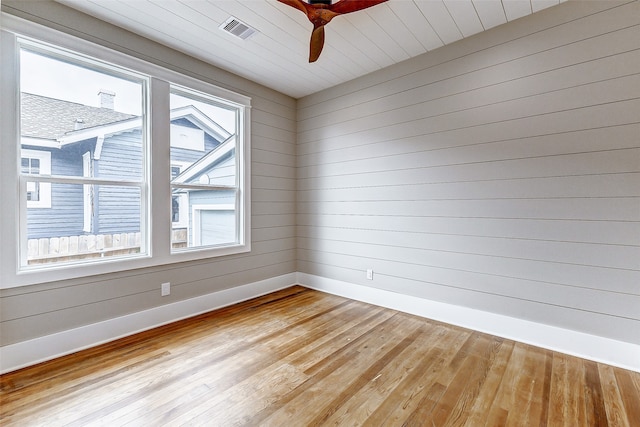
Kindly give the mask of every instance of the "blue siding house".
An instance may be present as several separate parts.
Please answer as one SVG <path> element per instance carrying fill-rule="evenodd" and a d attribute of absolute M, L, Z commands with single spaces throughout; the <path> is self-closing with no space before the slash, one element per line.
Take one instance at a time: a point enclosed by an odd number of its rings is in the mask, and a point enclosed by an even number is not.
<path fill-rule="evenodd" d="M 21 93 L 21 117 L 22 173 L 125 179 L 129 178 L 139 180 L 143 173 L 141 160 L 143 155 L 141 117 L 113 111 L 112 93 L 104 91 L 99 95 L 108 101 L 101 107 L 93 107 L 27 93 Z M 138 188 L 101 185 L 27 183 L 28 239 L 35 239 L 68 236 L 122 233 L 135 233 L 140 231 L 140 196 Z M 192 105 L 171 110 L 171 171 L 173 179 L 181 183 L 201 182 L 202 174 L 207 174 L 210 183 L 233 184 L 235 177 L 235 137 Z M 174 228 L 192 229 L 192 212 L 206 192 L 190 193 L 175 191 L 172 199 Z M 235 203 L 231 194 L 224 205 Z"/>

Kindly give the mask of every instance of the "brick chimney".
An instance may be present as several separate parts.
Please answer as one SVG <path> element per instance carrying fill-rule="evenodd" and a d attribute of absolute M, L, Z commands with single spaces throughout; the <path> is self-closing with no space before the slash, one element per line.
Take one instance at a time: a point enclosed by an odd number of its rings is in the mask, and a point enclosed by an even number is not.
<path fill-rule="evenodd" d="M 114 110 L 114 104 L 115 92 L 103 89 L 99 89 L 101 90 L 98 92 L 99 100 L 99 104 L 101 108 L 106 108 L 112 110 Z"/>

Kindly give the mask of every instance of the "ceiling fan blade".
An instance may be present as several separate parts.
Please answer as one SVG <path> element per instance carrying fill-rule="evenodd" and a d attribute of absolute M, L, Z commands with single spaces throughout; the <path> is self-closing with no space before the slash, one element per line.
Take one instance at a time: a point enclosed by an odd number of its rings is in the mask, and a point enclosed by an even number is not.
<path fill-rule="evenodd" d="M 277 0 L 280 2 L 295 8 L 305 13 L 310 22 L 314 25 L 314 29 L 311 35 L 309 61 L 311 63 L 316 61 L 320 55 L 322 51 L 324 43 L 324 26 L 328 23 L 335 17 L 341 14 L 349 13 L 368 8 L 389 0 L 340 0 L 334 4 L 316 3 L 311 3 L 301 0 Z"/>
<path fill-rule="evenodd" d="M 307 8 L 308 4 L 307 3 L 302 1 L 303 0 L 277 0 L 280 2 L 300 10 L 306 14 L 308 13 Z"/>
<path fill-rule="evenodd" d="M 357 11 L 371 7 L 389 0 L 340 0 L 340 1 L 329 6 L 330 10 L 339 14 L 344 14 Z"/>
<path fill-rule="evenodd" d="M 309 63 L 315 62 L 319 57 L 322 51 L 324 43 L 324 25 L 314 28 L 311 36 L 310 45 Z"/>

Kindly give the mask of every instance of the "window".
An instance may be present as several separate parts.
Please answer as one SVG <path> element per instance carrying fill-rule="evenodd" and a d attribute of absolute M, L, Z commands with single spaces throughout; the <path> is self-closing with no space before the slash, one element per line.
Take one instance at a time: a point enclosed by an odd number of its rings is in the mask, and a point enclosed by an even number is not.
<path fill-rule="evenodd" d="M 201 247 L 238 244 L 240 239 L 236 206 L 239 201 L 240 193 L 237 177 L 236 159 L 237 143 L 237 110 L 206 94 L 173 85 L 171 89 L 170 104 L 173 120 L 182 124 L 174 127 L 180 131 L 171 132 L 171 155 L 172 175 L 177 161 L 182 160 L 184 166 L 178 175 L 172 177 L 171 184 L 174 218 L 184 219 L 187 224 L 186 237 L 186 247 L 174 240 L 172 246 L 174 251 Z M 210 219 L 203 223 L 200 217 L 193 214 L 190 219 L 186 217 L 189 212 L 196 212 L 195 206 L 205 204 L 213 211 L 224 205 L 227 214 L 223 216 L 206 216 Z M 184 236 L 174 232 L 173 237 L 182 243 Z M 203 238 L 214 234 L 217 238 Z"/>
<path fill-rule="evenodd" d="M 189 219 L 188 206 L 188 197 L 186 193 L 172 192 L 172 226 L 173 230 L 172 239 L 172 245 L 173 249 L 185 247 L 187 239 L 188 217 Z M 171 180 L 173 180 L 179 176 L 181 172 L 189 166 L 189 162 L 171 161 Z M 172 145 L 172 151 L 174 148 Z"/>
<path fill-rule="evenodd" d="M 3 73 L 8 72 L 0 84 L 0 101 L 3 111 L 15 111 L 0 117 L 3 180 L 0 189 L 0 198 L 20 200 L 15 206 L 0 206 L 4 220 L 0 225 L 3 236 L 15 237 L 15 245 L 8 244 L 2 253 L 0 273 L 2 288 L 250 251 L 249 176 L 249 98 L 119 53 L 29 23 L 9 21 L 2 34 Z M 26 26 L 26 35 L 17 35 Z M 49 44 L 46 40 L 56 40 L 56 45 Z"/>
<path fill-rule="evenodd" d="M 22 176 L 33 175 L 51 175 L 51 153 L 47 151 L 41 151 L 35 150 L 21 149 L 21 164 L 20 172 Z M 51 183 L 35 181 L 26 181 L 26 193 L 27 207 L 31 209 L 44 208 L 51 208 Z"/>
<path fill-rule="evenodd" d="M 112 257 L 134 257 L 147 255 L 145 204 L 146 148 L 148 133 L 145 127 L 148 78 L 128 70 L 87 57 L 27 40 L 19 40 L 20 78 L 20 144 L 22 153 L 20 179 L 26 186 L 26 209 L 20 210 L 20 221 L 25 224 L 20 234 L 20 244 L 28 250 L 21 260 L 21 267 L 46 268 L 52 264 L 77 263 Z M 47 79 L 42 78 L 42 69 L 49 70 Z M 116 94 L 120 94 L 123 101 L 115 102 Z M 110 129 L 118 125 L 117 134 Z M 94 155 L 99 152 L 99 161 Z"/>

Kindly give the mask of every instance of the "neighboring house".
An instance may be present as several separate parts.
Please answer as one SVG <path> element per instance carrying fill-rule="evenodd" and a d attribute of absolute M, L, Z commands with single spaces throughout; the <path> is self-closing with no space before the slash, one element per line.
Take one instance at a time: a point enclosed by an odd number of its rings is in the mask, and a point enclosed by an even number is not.
<path fill-rule="evenodd" d="M 141 117 L 113 111 L 113 93 L 104 91 L 99 94 L 102 107 L 94 107 L 26 93 L 21 94 L 22 121 L 21 126 L 21 164 L 23 173 L 104 178 L 139 178 L 143 172 L 141 159 L 142 153 Z M 29 183 L 27 187 L 29 239 L 71 236 L 89 234 L 135 233 L 140 231 L 140 197 L 136 188 L 65 184 Z M 184 184 L 203 182 L 226 184 L 235 179 L 235 137 L 192 105 L 171 110 L 171 174 L 175 181 Z M 224 213 L 227 206 L 234 203 L 233 194 L 216 202 L 217 207 L 212 208 L 212 202 L 201 201 L 197 191 L 176 190 L 172 200 L 172 217 L 174 229 L 189 229 L 189 238 L 200 243 L 203 239 L 202 234 L 192 235 L 190 213 L 209 217 L 208 211 Z M 201 210 L 197 206 L 206 206 L 210 209 Z"/>

